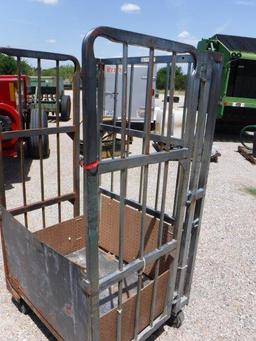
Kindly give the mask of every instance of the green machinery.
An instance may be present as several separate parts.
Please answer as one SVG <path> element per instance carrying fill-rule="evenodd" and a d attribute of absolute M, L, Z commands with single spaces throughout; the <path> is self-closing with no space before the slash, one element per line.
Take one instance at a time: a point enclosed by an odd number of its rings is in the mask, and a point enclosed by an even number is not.
<path fill-rule="evenodd" d="M 63 121 L 68 121 L 70 118 L 71 104 L 71 100 L 69 95 L 64 95 L 64 83 L 62 78 L 60 76 L 58 86 L 59 90 L 57 95 L 57 85 L 55 76 L 41 76 L 41 86 L 39 91 L 38 82 L 38 78 L 35 76 L 29 76 L 29 103 L 32 108 L 37 108 L 38 104 L 39 92 L 40 90 L 40 101 L 42 109 L 48 116 L 50 112 L 52 115 L 56 115 L 57 111 L 57 104 L 59 107 L 60 119 Z"/>
<path fill-rule="evenodd" d="M 217 120 L 226 123 L 234 125 L 238 124 L 241 126 L 256 124 L 256 38 L 243 37 L 218 34 L 208 39 L 202 39 L 198 44 L 198 50 L 203 51 L 208 50 L 221 52 L 224 60 L 224 65 L 222 73 L 222 77 L 220 94 L 218 106 Z"/>

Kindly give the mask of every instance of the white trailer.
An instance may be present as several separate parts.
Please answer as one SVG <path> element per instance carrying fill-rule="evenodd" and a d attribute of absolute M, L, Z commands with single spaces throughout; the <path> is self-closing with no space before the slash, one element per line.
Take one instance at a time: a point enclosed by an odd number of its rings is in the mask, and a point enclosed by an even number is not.
<path fill-rule="evenodd" d="M 128 66 L 128 99 L 131 91 L 132 100 L 127 105 L 127 111 L 130 118 L 131 126 L 134 129 L 142 130 L 144 122 L 146 94 L 147 78 L 147 64 L 138 65 Z M 106 65 L 104 72 L 104 89 L 105 93 L 104 108 L 104 118 L 113 118 L 115 117 L 117 122 L 121 120 L 122 87 L 122 65 L 117 66 L 113 65 Z M 152 131 L 155 127 L 156 112 L 155 103 L 156 74 L 156 70 L 155 68 L 152 87 L 152 106 L 151 127 Z M 132 88 L 129 86 L 132 82 Z M 132 67 L 133 68 L 132 75 L 131 73 Z M 119 73 L 116 75 L 116 70 Z"/>

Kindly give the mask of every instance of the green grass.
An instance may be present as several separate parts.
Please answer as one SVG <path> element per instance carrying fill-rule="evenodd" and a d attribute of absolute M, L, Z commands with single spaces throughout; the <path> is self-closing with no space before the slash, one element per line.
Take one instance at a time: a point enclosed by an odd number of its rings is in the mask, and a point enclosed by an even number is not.
<path fill-rule="evenodd" d="M 244 190 L 245 192 L 255 197 L 256 197 L 256 187 L 250 186 L 249 187 L 245 187 Z"/>

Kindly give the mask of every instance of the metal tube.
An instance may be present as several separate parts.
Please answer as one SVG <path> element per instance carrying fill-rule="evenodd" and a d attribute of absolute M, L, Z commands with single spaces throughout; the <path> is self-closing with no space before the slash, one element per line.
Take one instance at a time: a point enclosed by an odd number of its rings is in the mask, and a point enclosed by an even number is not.
<path fill-rule="evenodd" d="M 60 196 L 61 194 L 61 179 L 60 160 L 60 135 L 58 132 L 56 135 L 57 155 L 57 195 Z M 56 64 L 56 127 L 59 127 L 59 94 L 60 90 L 59 79 L 59 62 L 57 59 Z M 61 222 L 61 202 L 59 202 L 58 205 L 58 221 Z"/>
<path fill-rule="evenodd" d="M 22 184 L 23 204 L 24 206 L 27 205 L 26 187 L 25 178 L 24 154 L 23 138 L 20 138 L 18 143 L 19 143 L 20 158 L 20 162 L 21 178 Z M 22 100 L 21 85 L 21 66 L 20 68 L 21 61 L 20 57 L 17 57 L 17 64 L 18 84 L 18 107 L 20 119 L 20 127 L 22 128 L 24 123 L 23 120 L 24 117 Z M 25 225 L 28 229 L 28 216 L 27 212 L 24 212 L 24 219 Z M 22 85 L 25 86 L 25 85 L 26 84 Z"/>
<path fill-rule="evenodd" d="M 39 124 L 39 128 L 42 128 L 42 116 L 41 97 L 41 60 L 42 59 L 38 58 L 37 63 L 37 67 L 38 87 L 38 91 L 37 96 L 38 104 Z M 45 200 L 44 191 L 44 174 L 43 165 L 42 146 L 42 135 L 39 135 L 39 146 L 40 166 L 40 175 L 41 195 L 41 200 L 43 201 Z M 45 208 L 46 207 L 42 207 L 42 216 L 43 226 L 45 229 L 46 225 Z"/>
<path fill-rule="evenodd" d="M 126 156 L 125 145 L 126 136 L 125 131 L 126 126 L 127 106 L 127 67 L 128 49 L 128 45 L 124 43 L 123 46 L 123 53 L 122 76 L 122 87 L 121 124 L 122 131 L 121 132 L 121 158 L 125 159 Z M 124 266 L 123 262 L 124 242 L 124 233 L 125 211 L 125 200 L 127 188 L 127 169 L 122 169 L 120 173 L 120 200 L 119 223 L 119 254 L 118 252 L 119 260 L 119 270 L 122 271 Z M 122 337 L 121 323 L 122 321 L 122 300 L 123 280 L 118 282 L 118 290 L 117 321 L 117 329 L 116 331 L 117 341 L 121 341 Z"/>
<path fill-rule="evenodd" d="M 113 101 L 114 99 L 113 112 L 113 126 L 116 126 L 117 105 L 117 100 L 118 92 L 117 94 L 118 89 L 119 67 L 120 66 L 116 65 L 115 72 L 114 92 L 114 96 Z M 117 133 L 113 132 L 113 140 L 112 155 L 112 159 L 116 158 L 115 157 L 116 141 L 116 134 Z M 110 190 L 113 191 L 114 173 L 115 172 L 111 172 L 111 181 Z"/>
<path fill-rule="evenodd" d="M 164 164 L 164 169 L 162 189 L 161 212 L 159 224 L 158 234 L 158 238 L 157 247 L 159 248 L 162 243 L 163 233 L 164 217 L 166 197 L 167 190 L 168 168 L 169 164 L 167 160 Z M 176 63 L 176 55 L 174 52 L 172 62 L 170 81 L 169 100 L 168 116 L 167 127 L 167 136 L 171 135 L 172 129 L 173 104 L 173 99 L 175 87 Z M 159 273 L 160 260 L 158 259 L 156 263 L 153 286 L 153 291 L 151 304 L 150 315 L 150 325 L 153 326 L 153 322 L 154 320 L 157 289 L 157 281 Z M 169 83 L 169 76 L 166 81 Z M 163 124 L 162 129 L 163 131 Z"/>
<path fill-rule="evenodd" d="M 145 137 L 143 140 L 143 154 L 149 155 L 150 149 L 150 137 L 149 139 L 152 110 L 152 88 L 153 80 L 154 58 L 154 49 L 150 48 L 148 69 L 147 80 L 146 94 L 145 113 L 145 120 L 144 127 Z M 145 165 L 143 168 L 143 187 L 142 202 L 141 225 L 140 237 L 139 256 L 142 260 L 144 256 L 144 230 L 146 210 L 147 197 L 148 181 L 148 171 L 149 165 Z M 143 274 L 141 270 L 138 274 L 137 294 L 136 301 L 134 331 L 134 340 L 137 340 L 138 336 L 139 320 L 140 310 L 141 288 L 142 286 Z"/>
<path fill-rule="evenodd" d="M 164 135 L 165 126 L 166 114 L 167 102 L 167 98 L 169 86 L 170 68 L 170 63 L 167 63 L 166 68 L 166 80 L 164 97 L 163 112 L 162 122 L 161 127 L 161 135 Z M 159 190 L 161 174 L 161 164 L 160 162 L 158 166 L 157 177 L 156 187 L 155 202 L 155 209 L 157 209 L 158 205 Z M 168 138 L 168 135 L 167 136 Z"/>

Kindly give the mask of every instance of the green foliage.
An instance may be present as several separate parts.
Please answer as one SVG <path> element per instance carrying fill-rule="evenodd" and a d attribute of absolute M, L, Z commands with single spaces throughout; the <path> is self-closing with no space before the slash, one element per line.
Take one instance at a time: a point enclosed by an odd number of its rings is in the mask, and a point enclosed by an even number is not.
<path fill-rule="evenodd" d="M 72 81 L 73 74 L 74 72 L 74 68 L 72 65 L 68 64 L 66 65 L 64 65 L 60 66 L 59 71 L 59 75 L 64 79 L 62 80 L 67 80 Z M 42 76 L 56 76 L 56 69 L 54 68 L 48 68 L 50 69 L 46 69 L 42 70 Z"/>
<path fill-rule="evenodd" d="M 13 57 L 2 54 L 0 54 L 0 74 L 16 74 L 18 73 L 17 66 L 17 62 L 15 58 Z M 74 71 L 74 67 L 72 65 L 69 64 L 60 66 L 59 71 L 60 77 L 61 77 L 65 80 L 73 81 L 72 80 L 73 75 Z M 21 60 L 20 66 L 21 72 L 22 74 L 30 76 L 37 76 L 37 69 L 33 67 L 30 66 L 26 60 Z M 43 69 L 41 74 L 43 75 L 41 76 L 56 76 L 56 68 L 50 68 L 48 69 Z"/>
<path fill-rule="evenodd" d="M 17 62 L 14 57 L 9 56 L 2 54 L 0 54 L 0 74 L 7 74 L 5 75 L 12 74 L 16 74 L 18 73 L 17 66 Z M 30 75 L 33 73 L 33 70 L 29 64 L 24 60 L 22 60 L 20 64 L 21 73 L 23 74 Z"/>
<path fill-rule="evenodd" d="M 176 67 L 175 84 L 175 90 L 184 90 L 186 86 L 186 75 L 183 74 L 181 67 Z M 166 76 L 167 68 L 165 67 L 158 69 L 156 83 L 156 87 L 158 90 L 162 90 L 165 89 L 166 80 Z M 169 84 L 170 86 L 170 81 Z"/>

